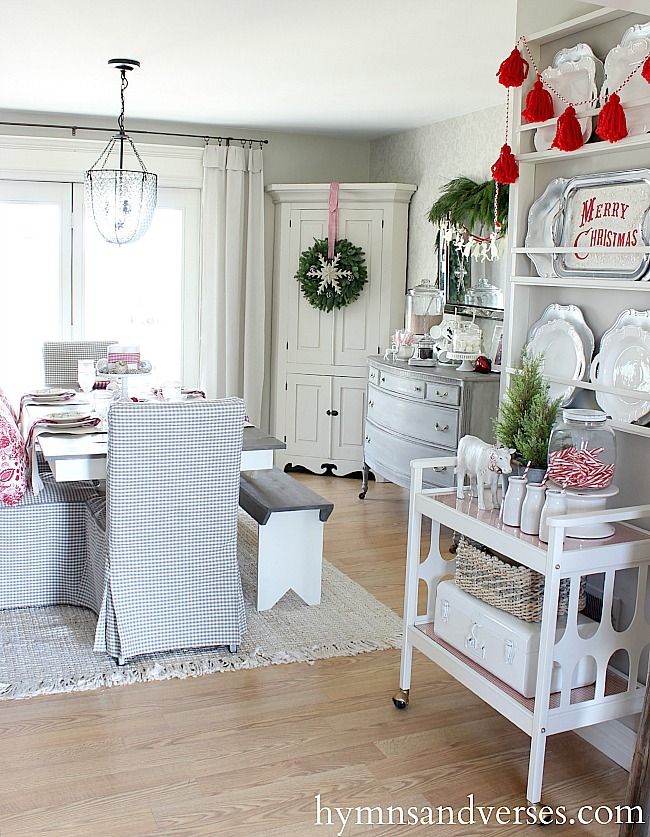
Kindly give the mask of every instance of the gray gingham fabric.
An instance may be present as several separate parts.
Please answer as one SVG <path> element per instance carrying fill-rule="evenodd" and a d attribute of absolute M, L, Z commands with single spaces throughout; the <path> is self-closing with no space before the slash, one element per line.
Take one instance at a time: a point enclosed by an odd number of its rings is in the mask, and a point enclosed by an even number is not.
<path fill-rule="evenodd" d="M 77 384 L 77 363 L 79 359 L 90 358 L 96 361 L 107 357 L 107 348 L 117 342 L 114 339 L 110 341 L 56 341 L 44 342 L 43 347 L 44 381 L 45 386 L 68 386 Z"/>
<path fill-rule="evenodd" d="M 89 482 L 56 483 L 48 467 L 41 461 L 43 488 L 36 498 L 30 488 L 17 506 L 0 506 L 0 609 L 62 604 L 88 607 L 98 612 L 101 600 L 89 575 L 87 563 L 86 530 L 88 514 L 86 502 L 97 498 L 97 492 Z"/>
<path fill-rule="evenodd" d="M 156 651 L 238 644 L 247 625 L 237 555 L 238 495 L 245 406 L 239 398 L 187 403 L 115 403 L 109 413 L 105 523 L 96 512 L 88 532 L 89 555 L 99 580 L 105 567 L 106 582 L 95 640 L 95 651 L 104 651 L 121 660 Z"/>

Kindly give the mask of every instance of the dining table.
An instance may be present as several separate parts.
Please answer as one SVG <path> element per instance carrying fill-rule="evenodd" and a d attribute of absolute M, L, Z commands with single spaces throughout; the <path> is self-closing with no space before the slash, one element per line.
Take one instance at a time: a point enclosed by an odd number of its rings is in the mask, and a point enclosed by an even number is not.
<path fill-rule="evenodd" d="M 57 482 L 65 482 L 81 480 L 105 480 L 108 443 L 108 432 L 100 423 L 94 431 L 76 435 L 59 432 L 41 432 L 36 440 Z M 287 447 L 285 443 L 248 423 L 244 426 L 241 465 L 241 471 L 273 469 L 273 451 Z M 31 425 L 36 421 L 45 417 L 55 409 L 58 413 L 86 410 L 92 414 L 92 406 L 87 397 L 80 395 L 56 407 L 30 403 L 23 404 L 21 415 L 21 428 L 25 439 Z"/>

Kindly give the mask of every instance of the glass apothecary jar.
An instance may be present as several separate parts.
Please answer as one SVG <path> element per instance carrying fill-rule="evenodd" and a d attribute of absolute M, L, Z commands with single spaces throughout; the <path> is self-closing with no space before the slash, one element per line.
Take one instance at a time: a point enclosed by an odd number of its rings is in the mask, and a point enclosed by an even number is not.
<path fill-rule="evenodd" d="M 548 478 L 565 489 L 603 489 L 610 485 L 614 475 L 616 456 L 616 443 L 614 430 L 606 423 L 607 415 L 601 411 L 586 409 L 563 409 L 562 420 L 553 429 L 549 440 L 548 457 Z"/>
<path fill-rule="evenodd" d="M 412 288 L 407 292 L 405 302 L 405 326 L 407 331 L 417 335 L 428 335 L 431 327 L 441 324 L 444 313 L 444 294 L 442 290 L 435 287 L 430 281 L 426 280 L 419 285 Z"/>

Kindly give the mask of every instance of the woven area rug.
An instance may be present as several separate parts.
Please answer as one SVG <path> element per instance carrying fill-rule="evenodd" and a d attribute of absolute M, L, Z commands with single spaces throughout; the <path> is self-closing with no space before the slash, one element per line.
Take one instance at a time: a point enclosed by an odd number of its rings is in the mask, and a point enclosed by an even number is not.
<path fill-rule="evenodd" d="M 257 613 L 254 603 L 257 540 L 256 523 L 241 513 L 239 529 L 239 557 L 247 611 L 248 629 L 237 652 L 231 655 L 225 648 L 156 654 L 135 658 L 120 668 L 108 655 L 95 654 L 92 650 L 96 616 L 86 609 L 66 606 L 0 611 L 0 699 L 16 699 L 42 694 L 87 690 L 146 681 L 200 676 L 205 674 L 301 661 L 310 663 L 320 659 L 399 647 L 401 640 L 401 621 L 394 612 L 379 602 L 360 586 L 327 562 L 323 562 L 322 600 L 319 606 L 308 606 L 290 590 L 271 610 Z"/>

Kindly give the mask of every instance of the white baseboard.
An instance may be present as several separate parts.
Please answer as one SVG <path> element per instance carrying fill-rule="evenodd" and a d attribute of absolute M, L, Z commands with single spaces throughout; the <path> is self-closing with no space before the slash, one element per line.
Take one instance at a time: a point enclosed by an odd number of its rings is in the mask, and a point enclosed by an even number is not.
<path fill-rule="evenodd" d="M 636 742 L 636 732 L 617 720 L 613 720 L 576 730 L 576 733 L 629 772 L 630 769 Z"/>

